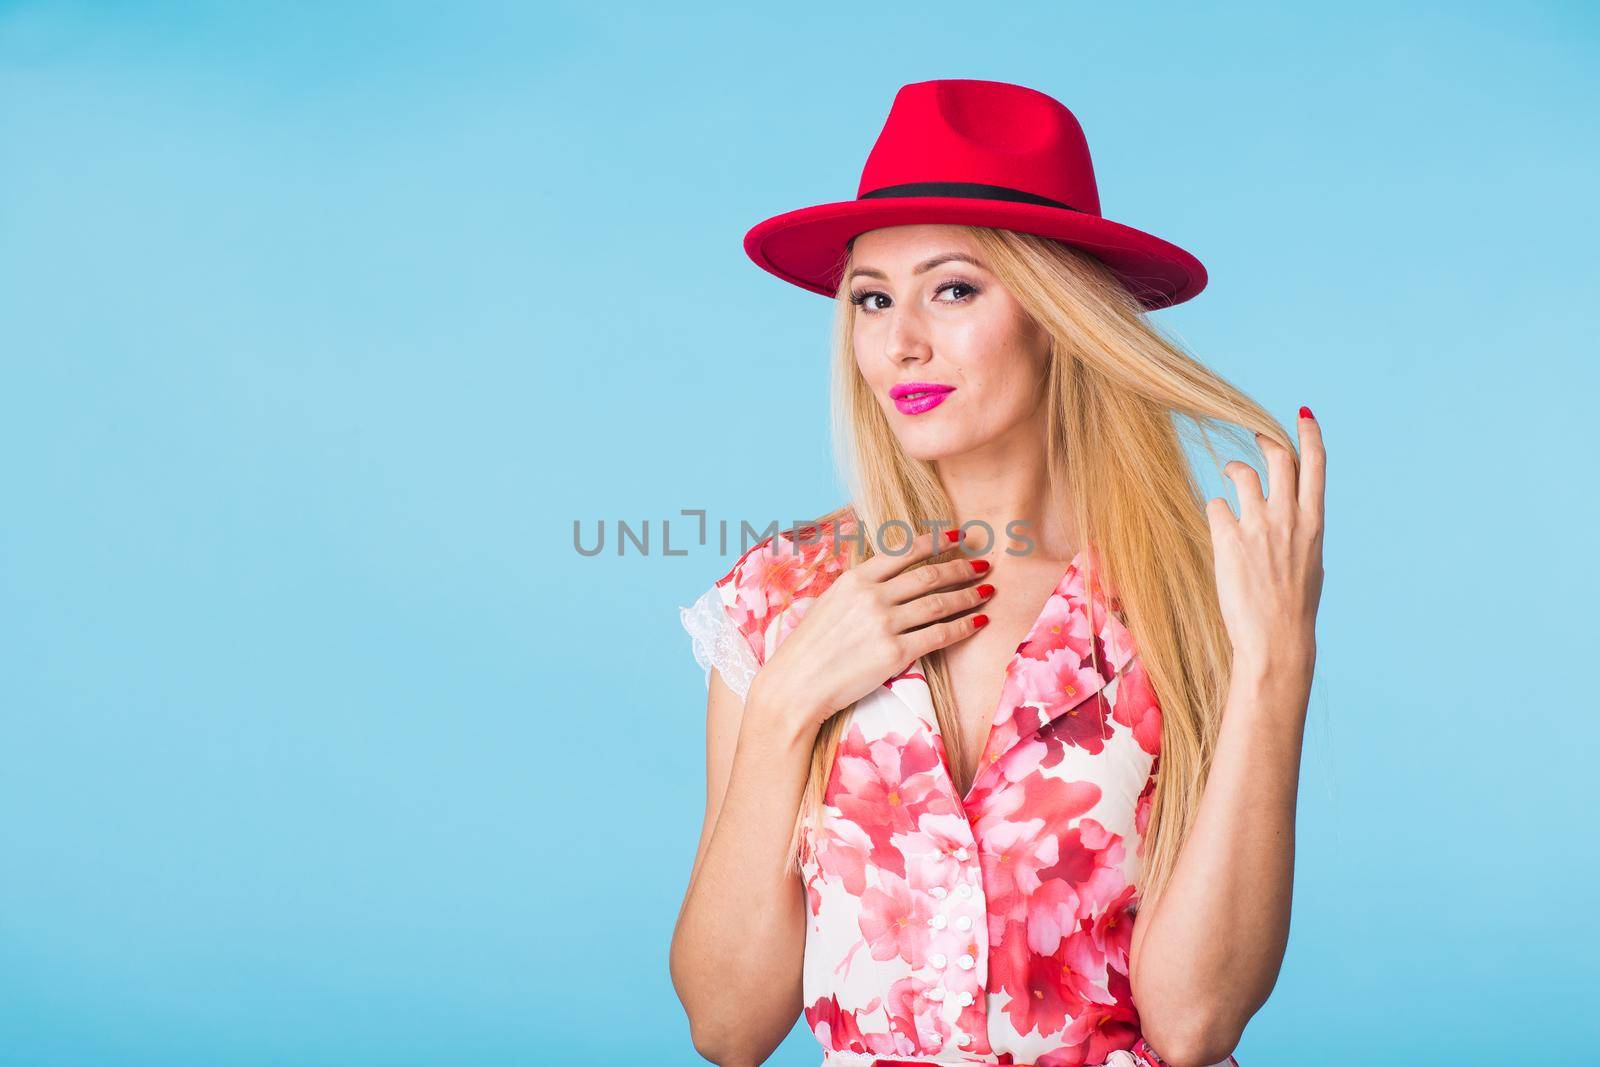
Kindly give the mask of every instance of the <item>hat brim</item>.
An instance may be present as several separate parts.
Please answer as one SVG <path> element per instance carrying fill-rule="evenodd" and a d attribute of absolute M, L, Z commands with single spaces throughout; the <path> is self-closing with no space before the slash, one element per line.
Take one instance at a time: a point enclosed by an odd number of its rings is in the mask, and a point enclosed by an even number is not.
<path fill-rule="evenodd" d="M 1104 263 L 1148 311 L 1172 306 L 1196 296 L 1207 284 L 1207 271 L 1195 257 L 1179 247 L 1140 230 L 1087 213 L 1043 205 L 968 198 L 909 197 L 890 200 L 862 199 L 804 207 L 763 220 L 748 231 L 743 242 L 746 253 L 758 266 L 784 280 L 820 295 L 836 297 L 848 240 L 869 230 L 891 226 L 930 223 L 984 226 L 1037 234 L 1081 249 Z"/>

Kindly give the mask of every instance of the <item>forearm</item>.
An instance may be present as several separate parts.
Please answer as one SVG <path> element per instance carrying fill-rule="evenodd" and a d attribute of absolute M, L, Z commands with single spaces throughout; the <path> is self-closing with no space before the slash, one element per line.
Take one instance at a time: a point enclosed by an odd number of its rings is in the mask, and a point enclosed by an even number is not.
<path fill-rule="evenodd" d="M 784 870 L 787 851 L 809 769 L 815 730 L 802 728 L 785 697 L 763 694 L 757 684 L 748 695 L 726 790 L 705 854 L 686 894 L 672 946 L 671 967 L 674 982 L 689 1018 L 696 1048 L 711 1061 L 724 1065 L 759 1064 L 788 1035 L 801 1008 L 801 977 L 807 918 L 803 886 L 798 877 Z"/>
<path fill-rule="evenodd" d="M 1194 824 L 1169 883 L 1146 921 L 1135 998 L 1149 1030 L 1198 1063 L 1214 1063 L 1230 1054 L 1250 1018 L 1268 998 L 1279 972 L 1288 940 L 1294 861 L 1294 827 L 1304 720 L 1315 650 L 1270 664 L 1236 662 L 1214 756 Z"/>

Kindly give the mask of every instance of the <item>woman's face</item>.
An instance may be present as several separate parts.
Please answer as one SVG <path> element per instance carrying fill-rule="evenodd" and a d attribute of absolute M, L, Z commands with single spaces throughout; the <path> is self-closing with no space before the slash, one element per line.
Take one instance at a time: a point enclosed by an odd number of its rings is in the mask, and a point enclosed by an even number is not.
<path fill-rule="evenodd" d="M 884 228 L 862 233 L 854 243 L 851 269 L 845 280 L 855 307 L 853 345 L 857 366 L 909 456 L 933 462 L 958 455 L 1028 432 L 1041 399 L 1049 339 L 994 276 L 983 267 L 981 254 L 959 226 L 922 224 Z M 930 389 L 919 396 L 913 391 L 920 385 Z"/>

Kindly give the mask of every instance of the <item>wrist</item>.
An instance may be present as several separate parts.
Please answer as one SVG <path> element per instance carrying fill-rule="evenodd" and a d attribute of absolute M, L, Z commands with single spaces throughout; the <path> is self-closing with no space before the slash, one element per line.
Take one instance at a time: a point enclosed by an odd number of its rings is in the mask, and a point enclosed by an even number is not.
<path fill-rule="evenodd" d="M 809 743 L 827 714 L 814 696 L 795 692 L 784 684 L 783 679 L 765 670 L 757 671 L 747 694 L 745 721 L 754 723 L 764 730 L 774 732 L 787 741 Z"/>
<path fill-rule="evenodd" d="M 1309 685 L 1314 669 L 1316 650 L 1314 640 L 1267 650 L 1234 648 L 1232 658 L 1232 677 L 1236 684 L 1243 684 L 1260 689 L 1281 688 L 1285 686 Z"/>
<path fill-rule="evenodd" d="M 1294 709 L 1296 720 L 1303 719 L 1308 703 L 1312 681 L 1315 653 L 1314 646 L 1301 648 L 1279 648 L 1270 653 L 1246 653 L 1236 649 L 1229 684 L 1229 705 L 1267 709 Z"/>

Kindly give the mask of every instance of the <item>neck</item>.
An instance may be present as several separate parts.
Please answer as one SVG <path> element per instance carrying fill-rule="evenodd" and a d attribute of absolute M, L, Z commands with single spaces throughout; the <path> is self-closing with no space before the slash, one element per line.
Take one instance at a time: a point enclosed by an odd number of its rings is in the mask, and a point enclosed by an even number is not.
<path fill-rule="evenodd" d="M 1044 446 L 1043 405 L 1037 417 L 1019 425 L 1011 432 L 974 450 L 936 461 L 935 468 L 954 509 L 954 518 L 961 523 L 983 522 L 994 536 L 993 551 L 1002 552 L 1009 545 L 1018 548 L 1010 524 L 1017 523 L 1023 536 L 1033 543 L 1029 554 L 1045 559 L 1066 561 L 1077 550 L 1070 523 L 1047 468 Z"/>

